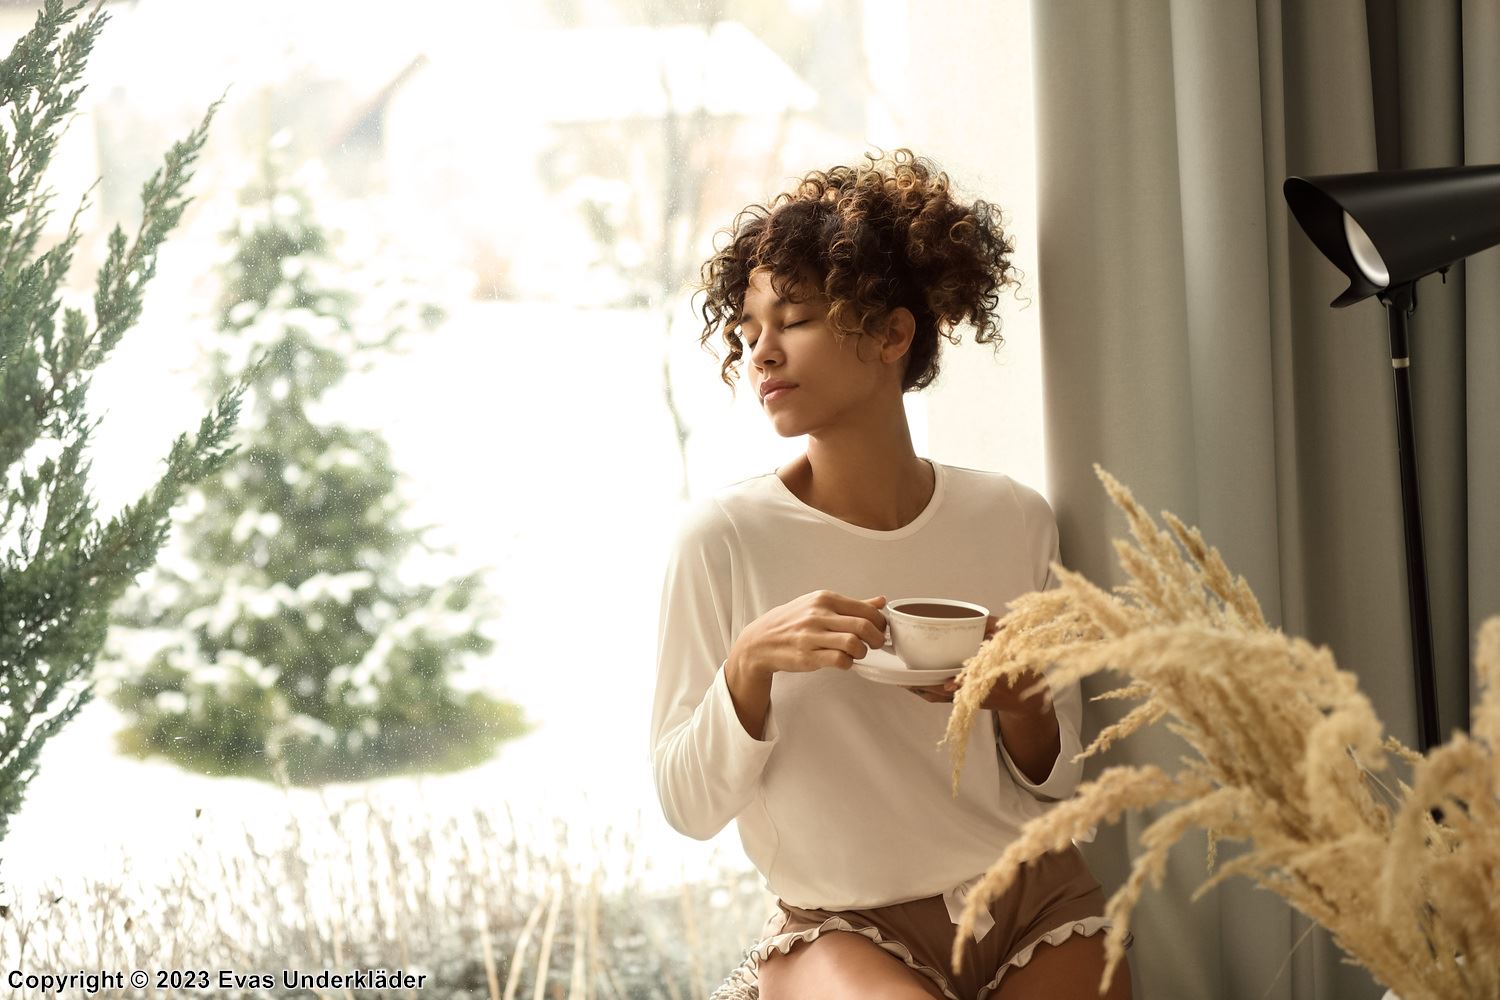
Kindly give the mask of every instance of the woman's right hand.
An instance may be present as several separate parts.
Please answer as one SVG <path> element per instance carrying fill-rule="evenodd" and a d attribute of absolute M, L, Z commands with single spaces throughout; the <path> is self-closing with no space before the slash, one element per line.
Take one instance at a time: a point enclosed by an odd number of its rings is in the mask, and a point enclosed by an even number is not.
<path fill-rule="evenodd" d="M 768 611 L 747 625 L 736 639 L 734 651 L 749 668 L 767 675 L 780 671 L 805 672 L 831 667 L 847 670 L 873 648 L 880 648 L 885 642 L 886 617 L 881 610 L 887 602 L 884 596 L 862 601 L 826 589 L 806 594 Z"/>

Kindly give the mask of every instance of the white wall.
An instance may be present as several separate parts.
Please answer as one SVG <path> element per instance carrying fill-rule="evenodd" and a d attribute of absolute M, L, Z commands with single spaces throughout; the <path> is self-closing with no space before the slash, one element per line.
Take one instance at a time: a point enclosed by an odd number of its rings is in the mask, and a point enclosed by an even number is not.
<path fill-rule="evenodd" d="M 932 157 L 954 181 L 959 193 L 998 204 L 1016 245 L 1013 261 L 1024 274 L 1019 299 L 1013 289 L 1002 291 L 998 311 L 1004 343 L 997 357 L 991 345 L 975 345 L 973 328 L 961 327 L 964 344 L 943 346 L 941 375 L 927 392 L 932 456 L 949 463 L 1004 472 L 1047 495 L 1045 463 L 1037 283 L 1034 128 L 1029 8 L 1026 0 L 926 0 L 911 3 L 906 23 L 909 34 L 910 107 L 917 110 L 905 128 L 916 153 Z"/>

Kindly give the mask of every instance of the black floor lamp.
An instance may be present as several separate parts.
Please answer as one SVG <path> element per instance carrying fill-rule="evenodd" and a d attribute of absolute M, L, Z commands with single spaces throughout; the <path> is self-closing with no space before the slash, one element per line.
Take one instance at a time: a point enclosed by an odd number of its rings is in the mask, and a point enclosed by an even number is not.
<path fill-rule="evenodd" d="M 1425 755 L 1439 740 L 1427 580 L 1412 424 L 1409 373 L 1411 354 L 1407 316 L 1415 309 L 1417 280 L 1500 243 L 1500 164 L 1287 178 L 1282 191 L 1295 218 L 1318 249 L 1350 279 L 1350 287 L 1330 304 L 1342 308 L 1375 294 L 1387 310 L 1393 371 L 1413 654 L 1421 751 Z"/>

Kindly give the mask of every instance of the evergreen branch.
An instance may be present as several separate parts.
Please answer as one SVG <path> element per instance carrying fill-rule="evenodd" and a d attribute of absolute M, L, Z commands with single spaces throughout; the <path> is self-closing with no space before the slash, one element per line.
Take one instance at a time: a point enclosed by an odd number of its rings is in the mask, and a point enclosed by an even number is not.
<path fill-rule="evenodd" d="M 4 171 L 0 176 L 0 218 L 9 220 L 24 209 L 18 235 L 8 229 L 0 229 L 0 266 L 5 272 L 32 253 L 46 216 L 46 194 L 37 191 L 60 137 L 57 127 L 72 113 L 85 87 L 64 91 L 81 77 L 88 54 L 108 17 L 96 2 L 95 11 L 54 48 L 60 26 L 73 18 L 88 0 L 65 9 L 59 0 L 48 0 L 31 31 L 19 41 L 8 58 L 0 66 L 0 103 L 9 108 L 14 141 L 5 151 Z"/>
<path fill-rule="evenodd" d="M 87 434 L 77 437 L 63 449 L 49 490 L 45 516 L 37 554 L 44 559 L 53 553 L 61 554 L 75 549 L 83 531 L 92 520 L 94 509 L 86 490 L 88 464 L 79 469 L 83 451 L 87 444 Z"/>
<path fill-rule="evenodd" d="M 187 137 L 173 145 L 166 155 L 164 166 L 157 169 L 142 189 L 143 215 L 134 240 L 127 252 L 122 231 L 117 226 L 110 238 L 110 254 L 100 271 L 95 300 L 97 345 L 90 337 L 75 361 L 87 369 L 95 368 L 116 345 L 122 333 L 137 321 L 141 311 L 141 292 L 155 272 L 159 245 L 180 219 L 191 198 L 182 195 L 182 190 L 192 175 L 192 168 L 207 137 L 207 131 L 214 115 L 226 97 L 222 96 L 210 106 L 201 122 Z"/>
<path fill-rule="evenodd" d="M 0 63 L 0 103 L 10 108 L 14 143 L 0 130 L 4 169 L 0 176 L 0 274 L 8 279 L 0 283 L 0 475 L 8 482 L 9 470 L 38 438 L 49 403 L 38 376 L 41 358 L 52 359 L 56 292 L 67 272 L 78 237 L 76 222 L 87 203 L 87 192 L 61 242 L 28 266 L 21 265 L 35 248 L 47 218 L 51 191 L 39 188 L 59 138 L 58 126 L 69 118 L 84 87 L 67 89 L 82 76 L 87 56 L 106 18 L 97 3 L 93 14 L 55 46 L 62 25 L 73 18 L 87 0 L 64 9 L 60 0 L 50 0 L 38 15 L 35 25 Z M 40 357 L 33 342 L 41 338 L 44 349 Z M 50 302 L 50 309 L 39 308 L 39 302 Z"/>
<path fill-rule="evenodd" d="M 99 0 L 90 16 L 59 41 L 60 31 L 89 1 L 46 0 L 34 26 L 0 63 L 0 111 L 9 111 L 9 132 L 0 124 L 0 480 L 6 484 L 1 536 L 20 513 L 20 548 L 0 561 L 0 723 L 0 841 L 35 771 L 40 749 L 93 697 L 91 684 L 55 714 L 51 706 L 73 681 L 90 676 L 107 636 L 112 606 L 138 574 L 154 562 L 183 489 L 217 471 L 236 450 L 226 444 L 239 415 L 241 397 L 266 361 L 262 358 L 204 419 L 195 437 L 184 434 L 172 446 L 165 477 L 101 530 L 87 488 L 89 466 L 84 457 L 93 428 L 85 407 L 90 372 L 101 364 L 141 314 L 144 289 L 155 271 L 159 246 L 180 220 L 189 201 L 183 193 L 221 97 L 187 138 L 174 145 L 142 191 L 142 219 L 132 243 L 117 225 L 110 235 L 94 298 L 94 330 L 82 309 L 61 308 L 59 294 L 79 239 L 78 221 L 89 200 L 86 191 L 61 242 L 33 259 L 53 194 L 41 187 L 42 178 L 84 88 L 80 84 L 88 55 L 106 18 Z M 34 473 L 25 468 L 24 457 L 43 432 L 64 445 L 59 455 L 45 459 Z M 21 462 L 18 488 L 10 489 L 10 468 Z"/>
<path fill-rule="evenodd" d="M 64 238 L 44 256 L 49 259 L 49 279 L 54 292 L 65 278 L 70 268 L 73 251 L 80 237 L 78 226 L 79 219 L 91 204 L 89 197 L 103 178 L 99 178 L 84 192 L 70 220 Z M 57 355 L 50 318 L 55 313 L 55 309 L 47 314 L 48 321 L 41 328 L 43 343 L 43 358 L 50 372 L 54 372 L 57 365 Z M 65 329 L 64 343 L 69 340 Z"/>
<path fill-rule="evenodd" d="M 214 411 L 204 416 L 195 440 L 191 441 L 186 433 L 180 436 L 170 450 L 166 475 L 133 506 L 128 505 L 101 531 L 96 525 L 82 547 L 79 561 L 90 585 L 100 585 L 112 603 L 140 572 L 151 565 L 170 532 L 169 514 L 185 487 L 199 482 L 218 470 L 239 448 L 225 443 L 237 420 L 244 392 L 259 376 L 270 355 L 262 355 L 220 399 Z"/>
<path fill-rule="evenodd" d="M 94 690 L 92 684 L 80 692 L 71 703 L 51 717 L 44 720 L 23 736 L 18 732 L 13 746 L 0 753 L 0 843 L 8 833 L 9 819 L 19 812 L 25 787 L 36 772 L 36 761 L 45 742 L 70 721 L 93 698 Z"/>
<path fill-rule="evenodd" d="M 78 240 L 77 221 L 88 204 L 86 192 L 71 220 L 65 237 L 42 257 L 21 269 L 19 264 L 7 265 L 0 274 L 15 275 L 15 280 L 0 287 L 0 302 L 5 303 L 0 315 L 0 388 L 6 389 L 4 398 L 14 399 L 16 386 L 10 383 L 24 382 L 29 391 L 36 387 L 40 360 L 45 360 L 50 370 L 55 364 L 52 318 L 56 310 L 56 292 L 69 267 L 72 252 Z M 6 435 L 0 433 L 0 458 L 25 451 L 36 438 L 17 433 Z M 44 353 L 39 360 L 32 344 L 33 336 L 41 337 Z M 19 373 L 10 364 L 10 359 L 19 350 L 21 359 Z M 43 298 L 53 301 L 52 308 L 43 311 L 36 304 Z M 8 469 L 12 461 L 0 459 L 0 469 Z M 28 391 L 21 395 L 28 401 L 39 393 Z"/>
<path fill-rule="evenodd" d="M 142 313 L 145 284 L 154 276 L 159 246 L 179 220 L 192 199 L 181 192 L 193 175 L 192 168 L 206 140 L 208 127 L 224 98 L 212 103 L 199 125 L 167 152 L 164 166 L 157 169 L 142 188 L 142 216 L 134 241 L 129 243 L 118 224 L 109 237 L 109 253 L 100 270 L 94 299 L 96 327 L 89 333 L 77 310 L 66 311 L 62 340 L 53 340 L 57 288 L 65 277 L 79 236 L 76 222 L 87 205 L 87 193 L 74 214 L 65 238 L 22 271 L 17 281 L 0 288 L 0 344 L 19 343 L 19 363 L 0 370 L 0 400 L 6 419 L 0 423 L 0 473 L 7 475 L 46 428 L 60 441 L 72 434 L 87 438 L 83 414 L 88 382 L 80 376 L 100 365 Z M 50 377 L 50 386 L 44 386 L 38 374 L 44 360 Z M 46 427 L 47 413 L 58 414 L 51 428 Z M 44 348 L 39 356 L 32 340 L 39 337 Z M 16 328 L 7 331 L 10 321 L 3 317 L 17 317 Z M 20 403 L 30 403 L 29 412 L 23 412 Z"/>
<path fill-rule="evenodd" d="M 79 472 L 80 442 L 64 451 L 61 463 L 44 462 L 46 477 L 61 485 L 48 504 L 47 518 L 35 556 L 18 573 L 13 559 L 0 581 L 0 690 L 11 713 L 0 721 L 0 838 L 7 817 L 19 807 L 20 788 L 41 744 L 77 711 L 89 694 L 25 734 L 26 721 L 46 711 L 63 686 L 90 672 L 107 633 L 110 609 L 140 572 L 151 564 L 170 531 L 170 513 L 185 486 L 195 484 L 218 469 L 238 448 L 225 445 L 238 417 L 242 396 L 266 362 L 262 357 L 222 399 L 214 411 L 204 417 L 195 439 L 180 435 L 169 453 L 167 475 L 134 506 L 127 506 L 102 532 L 92 520 L 92 510 L 83 492 L 87 467 Z M 17 666 L 45 664 L 28 685 L 12 684 Z M 23 494 L 34 502 L 41 477 L 23 477 Z M 22 503 L 29 520 L 30 503 Z"/>

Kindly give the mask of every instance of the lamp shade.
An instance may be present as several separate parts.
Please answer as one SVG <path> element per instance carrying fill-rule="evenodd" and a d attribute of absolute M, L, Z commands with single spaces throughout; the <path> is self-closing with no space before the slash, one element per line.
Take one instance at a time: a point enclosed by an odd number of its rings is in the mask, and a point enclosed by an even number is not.
<path fill-rule="evenodd" d="M 1350 279 L 1350 287 L 1330 304 L 1339 307 L 1350 305 L 1384 290 L 1406 284 L 1500 243 L 1500 165 L 1473 166 L 1356 173 L 1287 178 L 1282 191 L 1294 216 L 1317 248 Z"/>

